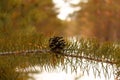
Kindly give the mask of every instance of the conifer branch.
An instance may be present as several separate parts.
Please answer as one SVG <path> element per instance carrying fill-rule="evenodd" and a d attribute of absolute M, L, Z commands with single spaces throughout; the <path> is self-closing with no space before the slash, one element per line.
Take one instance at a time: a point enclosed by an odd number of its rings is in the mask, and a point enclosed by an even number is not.
<path fill-rule="evenodd" d="M 72 57 L 84 59 L 93 61 L 106 63 L 112 64 L 116 64 L 119 63 L 115 61 L 111 61 L 102 59 L 97 59 L 90 57 L 81 56 L 75 55 L 64 54 L 63 56 Z"/>
<path fill-rule="evenodd" d="M 0 56 L 14 55 L 22 55 L 35 54 L 40 54 L 41 53 L 42 54 L 51 53 L 51 51 L 47 49 L 42 50 L 44 49 L 40 50 L 42 49 L 37 49 L 35 50 L 28 50 L 20 51 L 6 52 L 0 52 Z M 84 59 L 93 61 L 106 63 L 113 64 L 118 64 L 118 62 L 114 61 L 107 60 L 101 59 L 96 59 L 91 57 L 83 56 L 72 54 L 64 54 L 66 53 L 62 54 L 62 53 L 59 55 L 63 56 L 77 58 Z M 56 54 L 57 54 L 57 53 L 56 52 Z M 59 54 L 59 53 L 58 52 L 58 54 Z"/>
<path fill-rule="evenodd" d="M 26 50 L 16 51 L 10 52 L 12 51 L 8 52 L 0 52 L 1 57 L 3 54 L 3 56 L 6 55 L 23 55 L 36 53 L 45 53 L 50 51 L 45 49 L 46 50 L 36 49 L 34 50 Z"/>

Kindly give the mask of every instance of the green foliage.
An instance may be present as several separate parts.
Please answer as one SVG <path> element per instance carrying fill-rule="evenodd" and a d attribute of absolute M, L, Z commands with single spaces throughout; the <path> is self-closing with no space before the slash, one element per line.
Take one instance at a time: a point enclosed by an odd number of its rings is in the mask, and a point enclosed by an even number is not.
<path fill-rule="evenodd" d="M 31 73 L 31 71 L 29 72 L 26 71 L 26 68 L 30 67 L 33 68 L 35 66 L 39 66 L 41 70 L 44 69 L 48 70 L 49 71 L 53 70 L 58 65 L 64 61 L 63 57 L 62 57 L 58 59 L 57 58 L 55 54 L 48 52 L 44 51 L 47 49 L 48 49 L 48 38 L 43 36 L 43 35 L 36 34 L 30 35 L 28 37 L 27 33 L 26 35 L 21 35 L 4 38 L 0 39 L 0 65 L 1 74 L 0 79 L 9 80 L 25 80 L 25 77 L 28 76 L 29 73 Z M 24 53 L 26 51 L 34 51 L 36 50 L 42 50 L 46 53 Z M 3 53 L 5 52 L 8 54 L 2 55 L 1 54 Z M 23 69 L 23 71 L 19 71 L 19 70 Z M 13 52 L 14 52 L 14 54 L 10 54 Z M 19 53 L 19 52 L 23 52 L 23 53 Z M 24 72 L 25 69 L 26 72 Z M 17 70 L 18 69 L 18 72 Z M 36 70 L 35 71 L 36 73 Z"/>
<path fill-rule="evenodd" d="M 27 76 L 26 72 L 28 73 L 31 73 L 31 70 L 30 72 L 25 69 L 29 67 L 31 67 L 32 68 L 39 65 L 41 72 L 42 70 L 51 71 L 59 67 L 60 68 L 67 71 L 68 66 L 72 67 L 71 68 L 71 72 L 77 72 L 77 69 L 80 68 L 83 73 L 87 72 L 89 75 L 89 70 L 91 66 L 93 70 L 93 72 L 95 75 L 96 76 L 100 76 L 101 69 L 99 65 L 97 64 L 101 64 L 105 75 L 109 74 L 107 71 L 110 65 L 114 65 L 113 68 L 113 70 L 118 69 L 120 64 L 119 62 L 120 60 L 120 43 L 114 42 L 115 43 L 110 42 L 106 42 L 102 43 L 96 40 L 92 39 L 77 39 L 76 42 L 71 42 L 67 40 L 67 44 L 64 51 L 64 54 L 58 54 L 58 56 L 56 56 L 56 54 L 50 51 L 49 50 L 48 41 L 49 43 L 49 37 L 45 37 L 42 35 L 35 34 L 30 36 L 26 35 L 22 35 L 10 37 L 2 39 L 0 39 L 0 47 L 1 51 L 0 52 L 2 52 L 0 56 L 0 62 L 1 74 L 4 74 L 0 76 L 1 79 L 5 79 L 8 80 L 8 78 L 12 80 L 12 79 L 17 80 L 24 78 Z M 43 52 L 36 53 L 36 50 L 43 50 Z M 31 51 L 29 50 L 34 50 L 30 53 L 24 52 L 26 51 Z M 2 54 L 3 52 L 9 52 L 3 55 Z M 10 54 L 11 52 L 15 52 L 14 54 Z M 23 53 L 18 53 L 21 51 L 23 51 Z M 110 74 L 112 74 L 116 72 L 115 70 L 114 72 Z M 12 74 L 10 77 L 9 75 L 12 73 Z M 20 72 L 19 70 L 23 69 Z M 107 63 L 106 65 L 103 63 Z M 35 72 L 37 72 L 36 70 L 35 68 Z M 18 72 L 17 70 L 15 69 L 18 69 Z M 23 70 L 27 71 L 25 72 Z M 20 75 L 23 74 L 25 75 Z"/>

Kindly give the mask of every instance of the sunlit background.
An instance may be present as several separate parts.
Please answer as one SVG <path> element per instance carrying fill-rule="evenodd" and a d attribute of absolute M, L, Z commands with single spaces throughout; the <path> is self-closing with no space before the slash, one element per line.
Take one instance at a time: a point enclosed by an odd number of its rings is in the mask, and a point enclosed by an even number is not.
<path fill-rule="evenodd" d="M 58 8 L 57 12 L 60 13 L 56 16 L 60 19 L 63 20 L 70 20 L 70 19 L 69 15 L 72 14 L 74 14 L 75 11 L 79 11 L 80 9 L 80 7 L 72 7 L 71 3 L 72 4 L 76 5 L 79 4 L 80 0 L 72 0 L 66 1 L 68 0 L 64 1 L 66 0 L 53 0 L 54 4 L 55 4 L 55 8 Z"/>

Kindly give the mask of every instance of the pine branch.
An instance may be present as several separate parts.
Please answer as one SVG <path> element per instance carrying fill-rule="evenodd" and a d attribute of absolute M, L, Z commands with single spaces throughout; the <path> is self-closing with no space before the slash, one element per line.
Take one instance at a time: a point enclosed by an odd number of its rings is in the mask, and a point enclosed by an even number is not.
<path fill-rule="evenodd" d="M 84 59 L 88 60 L 92 60 L 93 61 L 106 63 L 113 64 L 117 64 L 119 62 L 113 61 L 112 61 L 101 59 L 97 59 L 89 57 L 82 56 L 74 55 L 65 54 L 62 56 L 72 57 Z"/>
<path fill-rule="evenodd" d="M 36 49 L 34 50 L 25 50 L 19 51 L 7 52 L 0 52 L 0 56 L 13 55 L 23 55 L 36 53 L 45 53 L 50 51 L 45 49 L 46 50 Z"/>
<path fill-rule="evenodd" d="M 41 49 L 37 49 L 35 50 L 28 50 L 20 51 L 6 52 L 0 52 L 0 56 L 14 55 L 25 55 L 23 56 L 30 54 L 40 54 L 41 52 L 41 54 L 45 53 L 43 54 L 50 53 L 51 53 L 51 51 L 47 49 L 39 50 Z M 114 61 L 107 60 L 101 59 L 97 59 L 90 57 L 83 56 L 72 54 L 67 54 L 63 53 L 65 54 L 61 54 L 59 55 L 68 57 L 77 58 L 89 60 L 93 61 L 106 63 L 113 64 L 118 64 L 119 60 L 118 62 Z M 56 54 L 57 54 L 57 53 L 56 52 Z"/>

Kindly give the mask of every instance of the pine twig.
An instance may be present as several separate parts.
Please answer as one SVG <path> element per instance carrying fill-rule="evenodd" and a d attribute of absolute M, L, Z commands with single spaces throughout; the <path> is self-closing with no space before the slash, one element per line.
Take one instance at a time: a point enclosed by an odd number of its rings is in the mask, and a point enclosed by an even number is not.
<path fill-rule="evenodd" d="M 92 60 L 93 61 L 106 63 L 113 64 L 117 64 L 118 62 L 106 60 L 101 59 L 97 59 L 89 57 L 81 56 L 75 55 L 63 54 L 63 56 L 72 57 L 84 59 L 88 60 Z"/>
<path fill-rule="evenodd" d="M 28 50 L 20 51 L 6 52 L 0 52 L 0 56 L 13 55 L 21 55 L 32 54 L 35 53 L 33 54 L 40 53 L 44 53 L 44 54 L 52 51 L 48 50 L 48 49 L 41 50 L 37 49 L 35 50 Z M 59 54 L 62 56 L 71 57 L 83 59 L 90 60 L 98 62 L 100 62 L 112 64 L 118 64 L 119 60 L 118 62 L 114 61 L 112 61 L 101 59 L 97 59 L 90 57 L 83 56 L 77 55 L 71 54 L 73 55 L 69 54 L 64 54 L 66 53 L 62 54 Z M 56 52 L 56 54 L 57 54 L 57 53 Z"/>

